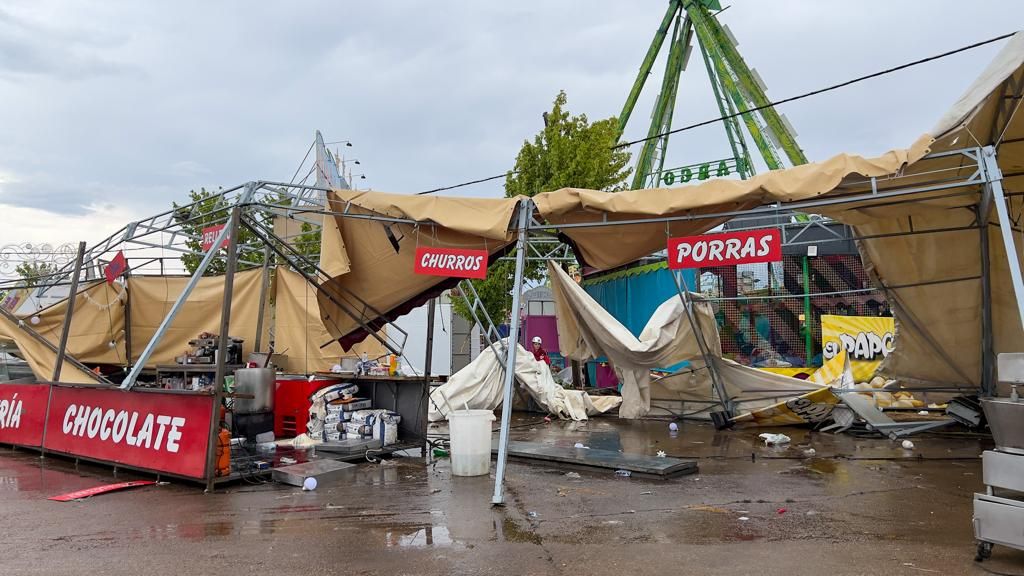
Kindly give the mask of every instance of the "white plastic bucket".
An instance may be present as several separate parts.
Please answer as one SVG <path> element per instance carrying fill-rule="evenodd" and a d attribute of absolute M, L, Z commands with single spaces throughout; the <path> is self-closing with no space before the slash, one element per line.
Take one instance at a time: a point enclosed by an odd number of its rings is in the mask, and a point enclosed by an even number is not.
<path fill-rule="evenodd" d="M 450 451 L 452 471 L 453 476 L 480 476 L 489 474 L 491 455 L 491 423 L 496 419 L 492 410 L 457 410 L 449 413 L 448 418 L 450 434 Z"/>

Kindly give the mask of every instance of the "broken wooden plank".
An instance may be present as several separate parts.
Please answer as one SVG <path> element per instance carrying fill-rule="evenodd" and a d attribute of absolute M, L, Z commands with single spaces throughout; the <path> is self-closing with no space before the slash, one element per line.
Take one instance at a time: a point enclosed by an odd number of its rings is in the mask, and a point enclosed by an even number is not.
<path fill-rule="evenodd" d="M 118 483 L 98 486 L 69 493 L 50 497 L 47 499 L 52 501 L 65 502 L 83 499 L 93 496 L 119 490 L 142 486 L 156 485 L 156 481 L 129 481 Z"/>

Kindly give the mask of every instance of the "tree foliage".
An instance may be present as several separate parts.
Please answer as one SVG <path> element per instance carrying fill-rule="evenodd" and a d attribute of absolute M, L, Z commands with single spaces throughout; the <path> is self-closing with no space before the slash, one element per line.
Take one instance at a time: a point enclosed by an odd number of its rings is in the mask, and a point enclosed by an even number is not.
<path fill-rule="evenodd" d="M 230 203 L 218 192 L 202 188 L 189 192 L 190 204 L 180 206 L 174 202 L 174 219 L 183 232 L 193 236 L 185 241 L 185 246 L 194 253 L 182 253 L 181 260 L 188 273 L 194 273 L 203 259 L 201 238 L 203 229 L 226 222 L 230 215 Z M 250 230 L 243 225 L 238 237 L 239 253 L 238 271 L 262 265 L 265 257 L 263 242 Z M 315 260 L 320 251 L 320 230 L 307 223 L 302 223 L 299 234 L 285 239 L 301 254 Z M 218 248 L 219 254 L 211 262 L 203 275 L 207 276 L 223 274 L 226 269 L 226 248 Z M 269 229 L 274 230 L 274 216 L 265 212 L 249 212 L 250 216 Z M 285 196 L 268 199 L 268 203 L 284 207 L 291 205 L 291 199 Z"/>
<path fill-rule="evenodd" d="M 626 149 L 614 149 L 618 136 L 618 120 L 614 117 L 591 123 L 585 114 L 574 116 L 566 109 L 567 97 L 563 90 L 555 98 L 552 109 L 544 114 L 545 127 L 530 141 L 524 141 L 516 159 L 514 169 L 507 174 L 505 184 L 505 197 L 529 196 L 566 187 L 572 187 L 611 191 L 622 191 L 632 170 L 629 166 L 630 154 Z M 485 280 L 474 280 L 473 283 L 488 313 L 497 325 L 510 319 L 515 262 L 506 260 L 491 267 Z M 523 276 L 529 281 L 537 282 L 544 277 L 544 262 L 527 261 Z M 453 298 L 453 311 L 472 322 L 468 308 L 461 298 Z"/>
<path fill-rule="evenodd" d="M 51 263 L 35 261 L 26 261 L 21 263 L 15 268 L 15 272 L 24 280 L 24 287 L 33 287 L 39 284 L 45 277 L 54 273 L 57 271 L 57 266 Z"/>

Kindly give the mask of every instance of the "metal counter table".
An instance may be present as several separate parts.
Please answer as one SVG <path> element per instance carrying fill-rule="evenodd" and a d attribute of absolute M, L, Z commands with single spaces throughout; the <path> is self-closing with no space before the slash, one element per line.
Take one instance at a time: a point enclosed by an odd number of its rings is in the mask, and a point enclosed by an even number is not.
<path fill-rule="evenodd" d="M 340 382 L 353 383 L 359 387 L 358 397 L 369 398 L 374 408 L 387 409 L 402 415 L 399 427 L 399 445 L 410 445 L 415 440 L 425 447 L 427 438 L 427 420 L 430 386 L 444 381 L 436 376 L 428 380 L 420 376 L 358 376 L 338 374 L 327 372 L 317 372 L 318 376 L 331 378 Z"/>
<path fill-rule="evenodd" d="M 984 398 L 981 402 L 996 445 L 994 450 L 987 450 L 982 454 L 984 493 L 975 493 L 973 522 L 977 548 L 976 561 L 983 561 L 991 556 L 993 545 L 997 544 L 1024 551 L 1024 465 L 1024 401 L 1016 401 L 1003 398 Z M 1010 354 L 1000 354 L 1000 375 L 1005 374 L 1003 357 Z M 1015 383 L 1019 378 L 1006 378 Z"/>
<path fill-rule="evenodd" d="M 157 365 L 155 370 L 156 376 L 156 382 L 159 386 L 161 375 L 177 376 L 181 375 L 184 389 L 188 389 L 188 374 L 216 374 L 216 364 L 168 364 L 166 365 Z M 235 365 L 229 364 L 225 366 L 226 374 L 233 374 L 236 369 L 243 368 L 245 365 Z"/>

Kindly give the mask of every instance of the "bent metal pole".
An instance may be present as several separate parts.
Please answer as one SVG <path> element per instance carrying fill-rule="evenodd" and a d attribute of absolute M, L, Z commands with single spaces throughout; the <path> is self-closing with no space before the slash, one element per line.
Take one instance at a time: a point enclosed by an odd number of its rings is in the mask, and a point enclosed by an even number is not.
<path fill-rule="evenodd" d="M 52 379 L 53 383 L 59 381 L 66 354 L 68 340 L 70 333 L 75 304 L 77 299 L 80 275 L 86 247 L 86 242 L 80 242 L 78 246 L 77 255 L 72 278 L 62 330 L 58 347 Z"/>
<path fill-rule="evenodd" d="M 531 213 L 532 201 L 520 201 L 518 224 L 518 235 L 515 272 L 512 296 L 513 296 L 504 378 L 502 410 L 497 463 L 492 505 L 503 505 L 503 485 L 507 459 L 513 390 L 515 379 L 516 356 L 520 316 L 519 309 L 522 290 L 529 224 Z"/>
<path fill-rule="evenodd" d="M 219 248 L 227 240 L 232 232 L 232 226 L 228 223 L 220 231 L 213 243 L 183 289 L 181 293 L 161 323 L 127 376 L 119 387 L 123 389 L 132 389 L 150 357 L 174 320 L 176 316 L 188 299 L 192 291 L 204 274 L 208 266 L 219 252 Z M 235 205 L 244 205 L 249 203 L 259 186 L 255 181 L 245 184 L 245 189 Z"/>
<path fill-rule="evenodd" d="M 214 383 L 211 422 L 206 458 L 206 493 L 213 492 L 216 473 L 216 451 L 218 447 L 220 423 L 220 410 L 223 399 L 229 337 L 231 310 L 235 270 L 237 266 L 238 242 L 239 233 L 232 232 L 229 237 L 224 278 L 223 295 Z M 228 228 L 234 231 L 239 230 L 241 207 L 236 205 L 231 210 Z"/>

